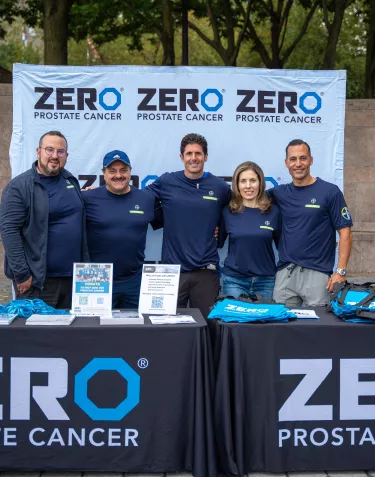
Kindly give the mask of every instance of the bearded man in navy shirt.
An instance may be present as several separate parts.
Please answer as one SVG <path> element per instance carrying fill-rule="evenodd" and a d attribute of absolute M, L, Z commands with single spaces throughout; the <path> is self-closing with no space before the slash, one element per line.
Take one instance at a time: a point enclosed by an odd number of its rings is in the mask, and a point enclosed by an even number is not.
<path fill-rule="evenodd" d="M 208 314 L 210 308 L 219 292 L 219 259 L 215 236 L 215 228 L 219 223 L 223 207 L 228 204 L 230 197 L 230 187 L 225 181 L 204 170 L 204 166 L 208 158 L 208 148 L 206 139 L 198 134 L 188 134 L 182 139 L 180 149 L 180 157 L 185 170 L 169 173 L 165 173 L 145 189 L 161 202 L 163 210 L 164 226 L 162 253 L 162 264 L 181 264 L 181 271 L 178 302 L 178 307 L 186 307 L 199 308 L 205 318 Z"/>
<path fill-rule="evenodd" d="M 156 217 L 160 220 L 159 211 L 152 196 L 130 185 L 131 173 L 131 164 L 126 152 L 115 150 L 106 154 L 103 160 L 103 170 L 105 185 L 83 193 L 87 218 L 87 237 L 91 262 L 106 263 L 113 263 L 114 267 L 112 303 L 112 308 L 134 308 L 138 307 L 147 230 L 150 222 L 156 229 Z"/>
<path fill-rule="evenodd" d="M 301 306 L 323 306 L 329 302 L 328 292 L 332 292 L 335 283 L 344 281 L 352 243 L 351 227 L 352 223 L 351 217 L 342 193 L 336 185 L 311 176 L 310 171 L 313 161 L 309 145 L 301 139 L 295 139 L 287 145 L 285 164 L 293 180 L 290 184 L 278 186 L 268 191 L 274 202 L 279 206 L 282 216 L 282 232 L 279 245 L 279 260 L 273 299 L 277 302 L 293 308 Z M 336 230 L 339 235 L 339 243 L 337 268 L 333 272 L 336 246 Z"/>
<path fill-rule="evenodd" d="M 78 181 L 65 167 L 68 157 L 66 137 L 60 131 L 49 131 L 40 138 L 39 146 L 36 150 L 37 160 L 29 170 L 12 179 L 3 192 L 0 210 L 1 235 L 5 251 L 5 275 L 13 281 L 17 298 L 39 298 L 55 308 L 71 308 L 73 262 L 89 261 L 86 240 L 84 207 Z"/>

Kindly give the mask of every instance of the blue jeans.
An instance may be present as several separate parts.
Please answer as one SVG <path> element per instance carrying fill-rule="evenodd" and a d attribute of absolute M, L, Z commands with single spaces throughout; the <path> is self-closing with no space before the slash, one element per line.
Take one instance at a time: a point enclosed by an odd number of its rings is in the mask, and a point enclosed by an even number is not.
<path fill-rule="evenodd" d="M 275 276 L 255 276 L 247 278 L 241 278 L 229 276 L 223 274 L 223 295 L 230 295 L 237 298 L 242 294 L 248 295 L 253 293 L 257 293 L 261 295 L 263 299 L 272 299 L 272 297 L 275 281 Z"/>
<path fill-rule="evenodd" d="M 137 309 L 139 304 L 139 298 L 142 274 L 141 272 L 130 277 L 126 280 L 113 280 L 112 301 L 112 309 L 124 308 Z"/>

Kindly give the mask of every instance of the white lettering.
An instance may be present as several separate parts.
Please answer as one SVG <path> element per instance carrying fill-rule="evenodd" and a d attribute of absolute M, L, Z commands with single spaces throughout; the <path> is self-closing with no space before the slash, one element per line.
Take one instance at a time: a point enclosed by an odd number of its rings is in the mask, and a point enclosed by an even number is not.
<path fill-rule="evenodd" d="M 361 430 L 359 429 L 361 428 L 346 428 L 345 430 L 350 433 L 350 441 L 351 445 L 355 445 L 355 433 Z"/>
<path fill-rule="evenodd" d="M 16 440 L 17 436 L 16 434 L 17 430 L 16 428 L 5 428 L 3 429 L 4 437 L 4 446 L 17 446 L 17 442 L 14 442 L 12 439 Z"/>
<path fill-rule="evenodd" d="M 125 441 L 124 445 L 127 446 L 129 446 L 129 441 L 131 441 L 133 445 L 133 446 L 138 447 L 138 444 L 135 439 L 138 437 L 138 431 L 135 429 L 125 429 Z"/>
<path fill-rule="evenodd" d="M 358 396 L 375 396 L 375 381 L 359 381 L 359 374 L 375 374 L 375 359 L 340 359 L 340 420 L 371 420 L 375 419 L 375 405 L 359 405 Z"/>
<path fill-rule="evenodd" d="M 35 446 L 41 446 L 45 445 L 45 441 L 42 441 L 38 442 L 34 440 L 34 434 L 37 432 L 44 432 L 46 431 L 42 428 L 34 428 L 36 429 L 32 429 L 29 434 L 29 439 L 30 443 L 34 445 Z"/>
<path fill-rule="evenodd" d="M 343 438 L 341 434 L 343 431 L 343 429 L 341 428 L 334 428 L 332 431 L 332 437 L 339 439 L 336 441 L 332 440 L 332 445 L 337 446 L 341 446 L 343 443 Z M 340 435 L 339 433 L 340 431 Z"/>
<path fill-rule="evenodd" d="M 73 444 L 73 436 L 77 442 L 80 446 L 84 446 L 85 444 L 85 438 L 86 430 L 83 428 L 81 428 L 81 433 L 79 437 L 78 433 L 73 428 L 69 428 L 68 431 L 68 446 L 72 446 Z"/>
<path fill-rule="evenodd" d="M 286 429 L 280 429 L 279 432 L 279 447 L 282 447 L 283 445 L 283 441 L 288 439 L 291 437 L 291 433 L 290 430 Z"/>
<path fill-rule="evenodd" d="M 332 370 L 332 359 L 280 359 L 280 375 L 294 375 L 303 374 L 305 376 L 283 405 L 279 411 L 279 422 L 286 421 L 303 421 L 332 420 L 333 416 L 333 405 L 306 405 L 307 402 Z"/>
<path fill-rule="evenodd" d="M 318 446 L 322 446 L 326 444 L 328 440 L 328 433 L 325 429 L 321 428 L 317 428 L 313 430 L 310 435 L 310 439 L 313 445 Z M 319 442 L 315 440 L 315 434 L 318 433 L 322 433 L 324 437 L 323 441 Z"/>
<path fill-rule="evenodd" d="M 62 446 L 65 446 L 65 444 L 60 432 L 58 428 L 55 428 L 52 433 L 47 443 L 47 446 L 51 446 L 54 443 L 58 443 Z"/>
<path fill-rule="evenodd" d="M 113 442 L 116 440 L 120 440 L 121 438 L 121 436 L 119 435 L 115 435 L 121 433 L 121 429 L 114 429 L 110 428 L 108 431 L 108 446 L 121 446 L 121 443 L 119 442 Z"/>
<path fill-rule="evenodd" d="M 372 433 L 370 429 L 367 427 L 365 430 L 359 443 L 360 447 L 365 442 L 369 442 L 373 445 L 375 445 L 375 441 Z"/>
<path fill-rule="evenodd" d="M 58 401 L 58 398 L 66 397 L 67 391 L 68 363 L 64 358 L 11 358 L 11 376 L 10 399 L 11 404 L 10 411 L 10 419 L 15 420 L 30 420 L 30 391 L 32 387 L 32 396 L 39 406 L 42 411 L 49 420 L 69 420 L 68 416 Z M 31 373 L 46 373 L 48 377 L 48 385 L 46 386 L 31 386 Z"/>
<path fill-rule="evenodd" d="M 307 446 L 305 439 L 307 435 L 307 431 L 304 429 L 300 429 L 296 428 L 294 431 L 294 446 L 298 447 L 298 441 L 301 441 L 301 443 L 303 446 Z"/>
<path fill-rule="evenodd" d="M 89 440 L 92 445 L 100 447 L 99 446 L 104 446 L 104 441 L 102 441 L 98 442 L 94 440 L 94 434 L 96 434 L 98 432 L 104 433 L 105 432 L 104 429 L 98 428 L 94 428 L 89 434 Z"/>

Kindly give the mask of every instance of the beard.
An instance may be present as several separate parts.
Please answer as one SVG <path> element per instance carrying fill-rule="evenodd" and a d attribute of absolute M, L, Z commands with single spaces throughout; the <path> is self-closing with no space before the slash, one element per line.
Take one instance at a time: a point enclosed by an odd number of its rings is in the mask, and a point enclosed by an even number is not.
<path fill-rule="evenodd" d="M 60 174 L 62 169 L 63 168 L 59 165 L 60 166 L 56 169 L 51 170 L 48 166 L 48 162 L 47 164 L 43 164 L 39 159 L 38 162 L 38 167 L 42 174 L 48 176 L 56 176 Z"/>

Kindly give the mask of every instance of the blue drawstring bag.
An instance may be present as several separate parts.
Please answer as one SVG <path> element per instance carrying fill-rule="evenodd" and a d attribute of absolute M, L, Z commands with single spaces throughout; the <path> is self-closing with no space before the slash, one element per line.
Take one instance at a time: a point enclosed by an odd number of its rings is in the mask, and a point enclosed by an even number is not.
<path fill-rule="evenodd" d="M 224 299 L 224 300 L 217 302 L 208 316 L 209 319 L 219 319 L 225 322 L 286 322 L 292 319 L 297 319 L 296 315 L 290 312 L 290 309 L 281 304 L 271 304 L 249 303 L 233 299 Z"/>
<path fill-rule="evenodd" d="M 334 291 L 331 295 L 331 301 L 328 309 L 345 321 L 359 323 L 371 323 L 375 322 L 375 285 L 369 282 L 359 285 L 353 284 L 346 282 L 342 283 L 336 283 L 334 286 Z"/>

